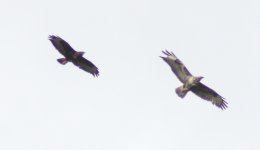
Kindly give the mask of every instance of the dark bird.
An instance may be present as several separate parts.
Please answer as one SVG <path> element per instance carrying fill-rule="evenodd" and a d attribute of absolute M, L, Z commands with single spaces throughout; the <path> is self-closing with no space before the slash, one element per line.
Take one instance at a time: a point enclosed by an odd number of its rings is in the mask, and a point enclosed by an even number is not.
<path fill-rule="evenodd" d="M 203 77 L 201 76 L 193 76 L 188 70 L 185 66 L 173 53 L 166 50 L 165 51 L 161 51 L 167 56 L 165 57 L 160 56 L 171 68 L 172 71 L 183 84 L 183 85 L 177 88 L 176 89 L 175 91 L 179 97 L 184 98 L 186 94 L 190 91 L 191 91 L 198 96 L 203 99 L 209 101 L 211 101 L 213 105 L 215 105 L 223 110 L 227 108 L 227 103 L 222 96 L 221 96 L 216 92 L 212 89 L 208 87 L 200 82 Z"/>
<path fill-rule="evenodd" d="M 60 58 L 56 60 L 61 64 L 64 65 L 68 62 L 72 62 L 73 64 L 77 66 L 81 69 L 93 75 L 94 77 L 99 75 L 99 72 L 97 67 L 91 62 L 83 57 L 84 52 L 78 52 L 73 49 L 66 41 L 59 37 L 57 36 L 51 35 L 50 34 L 49 39 L 53 45 L 65 58 Z"/>

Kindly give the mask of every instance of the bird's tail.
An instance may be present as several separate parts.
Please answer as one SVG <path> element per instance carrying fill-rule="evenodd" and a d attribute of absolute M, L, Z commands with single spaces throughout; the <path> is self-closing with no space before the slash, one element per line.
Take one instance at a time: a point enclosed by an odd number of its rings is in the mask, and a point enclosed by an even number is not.
<path fill-rule="evenodd" d="M 180 97 L 183 98 L 185 97 L 189 90 L 184 88 L 183 85 L 175 89 L 176 94 Z"/>
<path fill-rule="evenodd" d="M 61 59 L 57 59 L 57 60 L 60 64 L 64 65 L 69 61 L 65 58 L 59 58 Z"/>

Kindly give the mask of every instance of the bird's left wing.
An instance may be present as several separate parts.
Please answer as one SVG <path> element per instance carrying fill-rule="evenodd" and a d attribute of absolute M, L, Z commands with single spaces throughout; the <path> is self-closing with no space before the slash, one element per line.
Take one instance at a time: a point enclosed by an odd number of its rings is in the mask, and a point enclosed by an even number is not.
<path fill-rule="evenodd" d="M 190 90 L 195 94 L 201 98 L 208 101 L 211 101 L 213 105 L 215 105 L 220 108 L 222 109 L 222 110 L 227 108 L 227 104 L 229 104 L 224 100 L 225 99 L 216 92 L 212 89 L 201 83 L 200 82 L 197 86 L 193 86 Z"/>
<path fill-rule="evenodd" d="M 186 67 L 182 62 L 182 61 L 175 56 L 173 52 L 170 52 L 166 50 L 165 51 L 161 51 L 166 55 L 166 57 L 160 56 L 171 68 L 171 69 L 173 72 L 182 83 L 185 83 L 189 76 L 193 76 L 191 74 Z"/>
<path fill-rule="evenodd" d="M 58 36 L 51 35 L 50 34 L 49 39 L 53 45 L 60 53 L 66 57 L 71 57 L 76 51 L 64 40 Z"/>
<path fill-rule="evenodd" d="M 87 72 L 92 74 L 94 77 L 99 75 L 99 71 L 97 67 L 91 62 L 83 57 L 80 57 L 72 61 L 74 65 L 78 66 L 79 68 Z"/>

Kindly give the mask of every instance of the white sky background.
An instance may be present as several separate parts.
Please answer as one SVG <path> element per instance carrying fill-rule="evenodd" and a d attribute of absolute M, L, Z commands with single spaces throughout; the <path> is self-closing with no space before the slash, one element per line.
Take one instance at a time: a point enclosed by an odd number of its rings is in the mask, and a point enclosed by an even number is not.
<path fill-rule="evenodd" d="M 5 150 L 115 150 L 220 150 L 260 150 L 260 144 L 260 108 L 259 88 L 260 26 L 260 2 L 256 0 L 220 0 L 216 1 L 198 0 L 194 1 L 190 0 L 179 1 L 167 0 L 133 0 L 123 1 L 119 0 L 75 1 L 54 0 L 34 1 L 15 1 L 7 0 L 1 2 L 0 8 L 1 28 L 0 44 L 1 54 L 0 65 L 1 69 L 0 80 L 1 95 L 0 100 L 0 149 Z M 229 108 L 223 111 L 190 93 L 184 99 L 180 99 L 173 90 L 181 84 L 172 72 L 167 64 L 158 57 L 164 49 L 172 50 L 184 63 L 194 75 L 201 75 L 205 77 L 202 82 L 215 90 L 227 100 Z M 100 71 L 100 75 L 97 79 L 70 64 L 62 66 L 55 60 L 62 57 L 54 48 L 48 39 L 48 35 L 57 35 L 68 41 L 75 50 L 86 52 L 85 57 L 97 65 Z"/>

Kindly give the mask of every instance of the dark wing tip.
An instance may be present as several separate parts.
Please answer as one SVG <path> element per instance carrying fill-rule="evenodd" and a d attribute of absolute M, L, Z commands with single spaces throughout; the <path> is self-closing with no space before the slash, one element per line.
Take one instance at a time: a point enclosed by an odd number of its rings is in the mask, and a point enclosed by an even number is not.
<path fill-rule="evenodd" d="M 95 77 L 98 77 L 99 75 L 99 73 L 98 68 L 95 73 L 91 74 Z"/>
<path fill-rule="evenodd" d="M 59 36 L 51 35 L 50 34 L 48 38 L 50 38 L 48 39 L 52 41 L 53 40 L 57 39 L 61 39 Z"/>
<path fill-rule="evenodd" d="M 167 56 L 175 56 L 176 57 L 172 51 L 165 50 L 161 52 L 163 53 Z"/>
<path fill-rule="evenodd" d="M 214 99 L 215 99 L 215 103 L 214 100 L 212 101 L 213 103 L 214 104 L 221 109 L 224 110 L 229 107 L 227 105 L 229 104 L 224 100 L 226 99 L 221 96 L 217 94 L 218 95 L 214 96 L 213 100 Z"/>
<path fill-rule="evenodd" d="M 223 110 L 224 110 L 229 107 L 226 105 L 228 104 L 224 99 L 223 97 L 222 99 L 222 103 L 220 105 L 216 105 Z"/>
<path fill-rule="evenodd" d="M 158 56 L 164 60 L 166 60 L 166 57 L 160 56 Z"/>
<path fill-rule="evenodd" d="M 55 38 L 57 37 L 53 35 L 49 35 L 49 37 L 48 37 L 50 40 Z"/>
<path fill-rule="evenodd" d="M 166 50 L 161 52 L 167 56 L 170 56 L 171 54 Z"/>

